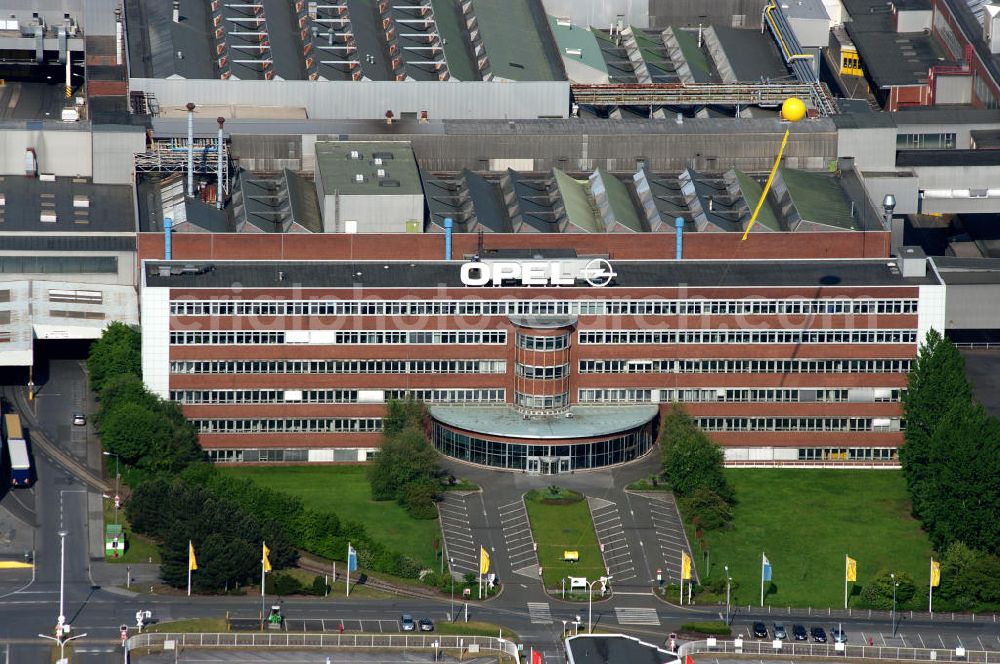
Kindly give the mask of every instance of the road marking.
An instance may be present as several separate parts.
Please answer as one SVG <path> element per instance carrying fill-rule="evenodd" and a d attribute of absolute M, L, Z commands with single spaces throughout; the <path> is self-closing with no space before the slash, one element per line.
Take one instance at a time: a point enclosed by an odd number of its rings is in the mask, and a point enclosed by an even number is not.
<path fill-rule="evenodd" d="M 659 617 L 655 609 L 649 608 L 638 608 L 616 607 L 615 612 L 619 624 L 626 625 L 660 625 Z"/>
<path fill-rule="evenodd" d="M 531 623 L 536 624 L 552 624 L 552 619 L 550 607 L 548 603 L 537 603 L 529 602 L 527 605 Z"/>
<path fill-rule="evenodd" d="M 921 644 L 921 648 L 925 648 L 924 642 L 922 638 L 922 636 L 918 631 L 918 639 L 919 639 Z"/>
<path fill-rule="evenodd" d="M 941 647 L 943 648 L 947 648 L 947 647 L 943 639 L 943 635 L 939 634 L 939 640 L 941 643 Z"/>
<path fill-rule="evenodd" d="M 983 643 L 980 636 L 977 635 L 977 639 L 979 642 L 982 650 L 987 650 L 987 648 Z"/>

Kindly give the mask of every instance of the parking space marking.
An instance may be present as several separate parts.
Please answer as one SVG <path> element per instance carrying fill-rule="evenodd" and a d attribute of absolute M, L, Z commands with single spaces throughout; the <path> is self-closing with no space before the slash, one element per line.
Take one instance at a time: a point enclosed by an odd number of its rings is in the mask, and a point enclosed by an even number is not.
<path fill-rule="evenodd" d="M 632 579 L 637 576 L 617 503 L 597 498 L 588 498 L 588 504 L 597 537 L 601 546 L 605 566 L 614 578 L 615 584 Z"/>
<path fill-rule="evenodd" d="M 654 496 L 646 494 L 639 496 L 648 502 L 648 507 L 652 521 L 653 529 L 662 559 L 662 566 L 669 579 L 677 579 L 680 575 L 680 564 L 682 552 L 692 555 L 688 541 L 675 505 L 669 495 L 663 496 Z M 697 576 L 697 569 L 693 568 L 693 573 Z"/>
<path fill-rule="evenodd" d="M 455 572 L 478 572 L 478 549 L 473 540 L 471 527 L 469 523 L 468 508 L 465 497 L 452 494 L 447 494 L 442 502 L 438 504 L 439 521 L 447 555 L 453 561 L 450 565 L 451 570 Z"/>
<path fill-rule="evenodd" d="M 502 534 L 507 551 L 507 555 L 513 572 L 531 578 L 538 579 L 538 559 L 529 521 L 523 500 L 519 500 L 497 507 L 501 515 L 501 524 Z"/>

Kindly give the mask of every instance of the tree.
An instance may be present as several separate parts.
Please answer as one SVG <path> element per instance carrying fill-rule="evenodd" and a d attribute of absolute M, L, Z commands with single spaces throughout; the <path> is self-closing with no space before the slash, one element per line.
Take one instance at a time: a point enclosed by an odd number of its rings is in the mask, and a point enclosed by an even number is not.
<path fill-rule="evenodd" d="M 414 428 L 421 431 L 425 431 L 429 420 L 429 414 L 424 403 L 413 399 L 393 400 L 388 401 L 383 419 L 383 434 L 386 439 L 398 434 L 409 428 Z"/>
<path fill-rule="evenodd" d="M 1000 438 L 1000 421 L 988 415 L 982 405 L 977 403 L 964 408 L 957 407 L 945 415 L 932 434 L 928 465 L 934 476 L 924 481 L 925 502 L 922 515 L 932 541 L 940 551 L 952 543 L 960 540 L 973 548 L 993 553 L 1000 550 Z"/>
<path fill-rule="evenodd" d="M 108 451 L 120 456 L 122 462 L 128 465 L 136 465 L 154 449 L 161 449 L 166 446 L 170 433 L 168 424 L 162 419 L 156 411 L 138 403 L 122 402 L 103 414 L 100 428 L 102 441 Z"/>
<path fill-rule="evenodd" d="M 101 337 L 92 344 L 87 362 L 91 388 L 99 395 L 108 379 L 123 374 L 131 374 L 141 378 L 141 335 L 137 328 L 118 322 L 112 322 L 103 332 Z"/>
<path fill-rule="evenodd" d="M 157 397 L 147 390 L 140 377 L 131 373 L 108 376 L 104 381 L 102 389 L 98 395 L 99 405 L 99 410 L 95 418 L 95 423 L 99 424 L 104 414 L 122 404 L 135 404 L 152 410 L 158 401 Z"/>
<path fill-rule="evenodd" d="M 403 488 L 399 501 L 411 517 L 418 519 L 433 519 L 438 517 L 435 504 L 439 494 L 440 483 L 431 478 L 423 478 L 407 483 Z"/>
<path fill-rule="evenodd" d="M 690 496 L 681 500 L 682 511 L 689 519 L 697 519 L 697 523 L 707 530 L 714 530 L 722 527 L 731 521 L 733 516 L 731 505 L 714 491 L 706 487 L 699 487 L 693 491 Z"/>
<path fill-rule="evenodd" d="M 881 569 L 863 589 L 861 595 L 862 601 L 866 607 L 875 609 L 890 610 L 893 605 L 893 583 L 892 572 Z M 897 609 L 906 604 L 912 599 L 916 591 L 916 587 L 912 578 L 905 572 L 899 572 L 894 574 L 896 586 L 895 593 L 896 605 Z"/>
<path fill-rule="evenodd" d="M 724 453 L 721 448 L 709 439 L 707 435 L 696 426 L 680 405 L 674 404 L 671 408 L 672 420 L 669 424 L 673 438 L 665 441 L 663 456 L 664 473 L 670 482 L 674 492 L 680 498 L 691 496 L 697 489 L 704 488 L 710 490 L 727 502 L 732 502 L 733 492 L 726 479 L 723 470 Z"/>
<path fill-rule="evenodd" d="M 935 589 L 935 605 L 961 611 L 976 610 L 990 606 L 995 606 L 1000 600 L 1000 557 L 972 549 L 960 541 L 950 545 L 944 553 L 941 562 L 941 583 L 939 588 Z"/>
<path fill-rule="evenodd" d="M 407 484 L 426 479 L 432 479 L 439 474 L 438 455 L 422 432 L 413 428 L 409 428 L 396 435 L 386 437 L 378 454 L 368 469 L 368 476 L 374 500 L 400 500 Z"/>
<path fill-rule="evenodd" d="M 899 451 L 900 460 L 911 496 L 914 514 L 922 519 L 929 506 L 928 495 L 933 491 L 930 487 L 937 470 L 930 465 L 934 432 L 942 420 L 952 411 L 969 409 L 972 402 L 972 391 L 964 371 L 964 360 L 953 344 L 932 328 L 920 347 L 908 377 L 908 387 L 903 398 L 903 411 L 906 421 L 905 444 Z"/>

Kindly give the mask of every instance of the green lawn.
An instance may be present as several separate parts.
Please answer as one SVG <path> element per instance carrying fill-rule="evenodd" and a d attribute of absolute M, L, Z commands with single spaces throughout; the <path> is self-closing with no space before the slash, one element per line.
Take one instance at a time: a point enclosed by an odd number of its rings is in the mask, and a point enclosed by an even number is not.
<path fill-rule="evenodd" d="M 729 566 L 731 576 L 740 585 L 733 593 L 733 604 L 760 604 L 761 553 L 765 551 L 773 568 L 772 585 L 764 602 L 776 606 L 843 607 L 846 553 L 857 560 L 857 591 L 881 569 L 909 572 L 918 585 L 925 584 L 923 600 L 919 589 L 915 601 L 926 603 L 926 587 L 931 546 L 926 535 L 910 515 L 910 504 L 903 476 L 899 471 L 875 470 L 831 470 L 735 469 L 726 471 L 738 499 L 731 528 L 703 533 L 710 552 L 712 578 L 724 578 L 723 564 Z M 687 527 L 701 579 L 705 580 L 705 560 L 692 528 Z"/>
<path fill-rule="evenodd" d="M 343 520 L 362 522 L 369 534 L 386 545 L 421 561 L 430 568 L 438 569 L 433 546 L 435 538 L 441 538 L 438 520 L 417 520 L 410 517 L 405 510 L 392 501 L 376 502 L 372 500 L 364 466 L 279 466 L 275 467 L 222 467 L 222 472 L 238 478 L 251 479 L 259 484 L 300 497 L 306 506 L 313 509 L 334 512 Z"/>
<path fill-rule="evenodd" d="M 531 491 L 526 496 L 525 501 L 533 535 L 538 547 L 538 557 L 543 569 L 543 577 L 546 589 L 561 589 L 561 580 L 566 576 L 585 577 L 589 580 L 596 580 L 606 572 L 587 502 L 583 499 L 565 504 L 546 504 L 543 500 L 543 492 Z M 579 563 L 563 562 L 563 552 L 568 550 L 579 551 Z"/>

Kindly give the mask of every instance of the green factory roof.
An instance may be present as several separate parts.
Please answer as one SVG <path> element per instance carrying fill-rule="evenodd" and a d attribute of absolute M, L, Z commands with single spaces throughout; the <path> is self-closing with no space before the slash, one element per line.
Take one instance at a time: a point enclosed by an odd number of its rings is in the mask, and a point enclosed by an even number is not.
<path fill-rule="evenodd" d="M 410 143 L 401 141 L 388 142 L 319 141 L 315 145 L 317 178 L 321 180 L 322 191 L 328 194 L 337 191 L 342 195 L 421 195 L 422 190 L 417 165 Z M 359 182 L 358 175 L 363 177 Z"/>

